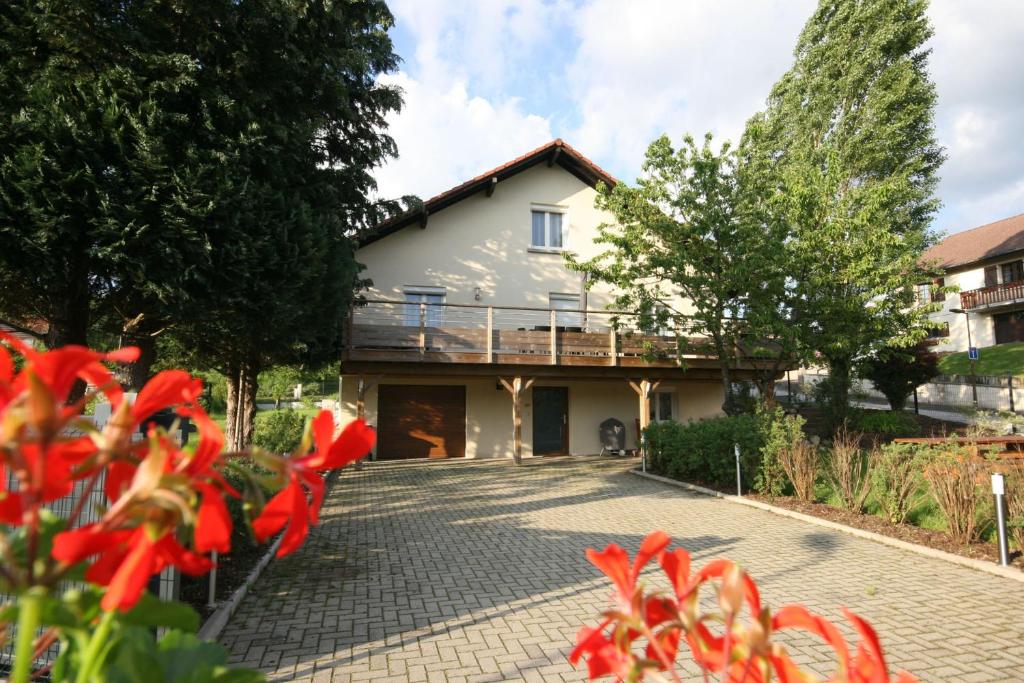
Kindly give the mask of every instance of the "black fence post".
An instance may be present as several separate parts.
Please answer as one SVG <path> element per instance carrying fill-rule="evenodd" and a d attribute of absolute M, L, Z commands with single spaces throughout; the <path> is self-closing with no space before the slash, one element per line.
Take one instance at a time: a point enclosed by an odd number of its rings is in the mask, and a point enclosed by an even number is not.
<path fill-rule="evenodd" d="M 913 391 L 913 400 L 914 410 L 915 414 L 920 414 L 919 407 L 918 390 L 916 386 Z"/>
<path fill-rule="evenodd" d="M 1014 378 L 1012 374 L 1008 374 L 1008 379 L 1009 403 L 1009 409 L 1011 413 L 1015 412 L 1015 406 L 1014 395 L 1013 382 Z"/>

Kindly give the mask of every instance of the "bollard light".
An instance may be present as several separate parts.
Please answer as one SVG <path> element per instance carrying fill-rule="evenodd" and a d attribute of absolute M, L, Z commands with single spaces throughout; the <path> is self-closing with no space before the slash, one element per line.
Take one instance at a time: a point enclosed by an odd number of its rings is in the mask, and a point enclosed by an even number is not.
<path fill-rule="evenodd" d="M 734 449 L 736 464 L 737 497 L 742 495 L 741 482 L 740 455 L 740 446 L 738 443 L 734 443 Z"/>
<path fill-rule="evenodd" d="M 1001 474 L 991 474 L 992 489 L 995 499 L 1000 564 L 1003 566 L 1009 566 L 1009 550 L 1007 530 L 1007 519 L 1005 497 L 1005 477 Z"/>

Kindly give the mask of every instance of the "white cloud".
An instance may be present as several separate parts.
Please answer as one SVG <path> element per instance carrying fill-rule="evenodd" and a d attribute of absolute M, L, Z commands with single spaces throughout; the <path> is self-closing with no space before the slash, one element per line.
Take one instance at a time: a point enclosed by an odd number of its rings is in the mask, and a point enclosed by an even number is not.
<path fill-rule="evenodd" d="M 761 108 L 773 83 L 788 68 L 799 31 L 813 7 L 813 1 L 753 2 L 738 0 L 669 2 L 649 0 L 625 3 L 618 0 L 595 0 L 581 9 L 575 19 L 581 45 L 568 72 L 567 84 L 578 106 L 580 122 L 569 137 L 585 151 L 613 167 L 636 173 L 648 143 L 663 132 L 676 139 L 688 131 L 699 139 L 706 132 L 736 141 L 748 117 Z"/>
<path fill-rule="evenodd" d="M 935 29 L 931 69 L 939 94 L 936 122 L 940 140 L 946 147 L 948 158 L 941 171 L 939 194 L 946 206 L 937 227 L 945 231 L 954 232 L 1024 212 L 1024 71 L 1019 67 L 1024 61 L 1024 4 L 1016 0 L 989 0 L 983 3 L 966 3 L 955 0 L 933 1 L 930 14 Z"/>
<path fill-rule="evenodd" d="M 699 138 L 706 130 L 735 141 L 749 116 L 761 109 L 773 83 L 790 65 L 798 33 L 814 8 L 816 0 L 582 0 L 391 0 L 398 25 L 411 42 L 403 51 L 404 71 L 389 78 L 406 89 L 406 108 L 390 122 L 402 156 L 377 173 L 384 196 L 412 193 L 427 197 L 560 135 L 622 179 L 631 180 L 639 170 L 645 148 L 654 137 L 666 132 L 675 140 L 688 131 Z M 938 193 L 946 205 L 936 227 L 953 232 L 1024 211 L 1024 40 L 1024 1 L 988 0 L 984 3 L 933 0 L 930 13 L 935 29 L 931 70 L 939 92 L 937 132 L 948 153 Z"/>
<path fill-rule="evenodd" d="M 553 138 L 548 119 L 523 112 L 518 100 L 512 97 L 495 103 L 480 97 L 470 97 L 463 82 L 454 82 L 444 90 L 415 80 L 404 72 L 381 80 L 403 88 L 405 103 L 403 112 L 390 118 L 389 128 L 398 145 L 400 158 L 387 164 L 376 173 L 380 195 L 385 198 L 414 193 L 425 199 L 544 143 Z"/>

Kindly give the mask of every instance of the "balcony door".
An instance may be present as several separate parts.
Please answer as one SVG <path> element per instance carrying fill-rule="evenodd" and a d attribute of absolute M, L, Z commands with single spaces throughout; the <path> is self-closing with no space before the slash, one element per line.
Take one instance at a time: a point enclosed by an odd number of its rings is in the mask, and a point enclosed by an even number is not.
<path fill-rule="evenodd" d="M 425 323 L 427 327 L 439 328 L 443 326 L 444 314 L 444 308 L 446 289 L 439 287 L 406 287 L 403 291 L 407 303 L 404 307 L 403 324 L 410 327 L 418 327 L 420 323 L 420 303 L 428 304 L 425 311 L 426 317 Z"/>
<path fill-rule="evenodd" d="M 533 387 L 533 454 L 539 455 L 568 454 L 568 387 Z"/>
<path fill-rule="evenodd" d="M 583 326 L 583 314 L 581 310 L 581 302 L 579 294 L 550 293 L 549 298 L 550 308 L 556 311 L 556 326 L 562 329 L 581 330 Z"/>

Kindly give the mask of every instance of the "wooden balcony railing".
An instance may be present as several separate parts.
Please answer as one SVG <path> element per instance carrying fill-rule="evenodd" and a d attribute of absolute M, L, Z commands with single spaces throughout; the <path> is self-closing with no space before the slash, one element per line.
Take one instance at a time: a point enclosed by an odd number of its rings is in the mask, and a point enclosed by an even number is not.
<path fill-rule="evenodd" d="M 714 354 L 706 339 L 699 337 L 684 337 L 670 332 L 654 333 L 636 330 L 637 316 L 629 313 L 605 311 L 552 310 L 540 308 L 419 303 L 385 300 L 371 300 L 351 310 L 346 342 L 346 359 L 353 361 L 384 361 L 550 365 L 675 366 L 684 358 L 711 358 Z"/>
<path fill-rule="evenodd" d="M 960 294 L 961 308 L 967 310 L 1011 303 L 1024 300 L 1024 281 L 1015 282 L 966 291 Z"/>

